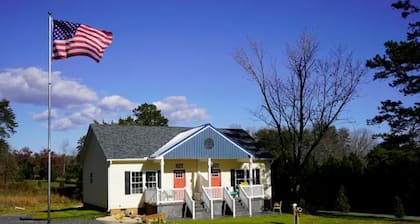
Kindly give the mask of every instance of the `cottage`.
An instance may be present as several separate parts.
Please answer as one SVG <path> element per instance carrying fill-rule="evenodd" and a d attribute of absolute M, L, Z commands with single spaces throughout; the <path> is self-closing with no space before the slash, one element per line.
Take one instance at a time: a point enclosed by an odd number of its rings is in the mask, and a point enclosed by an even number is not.
<path fill-rule="evenodd" d="M 112 214 L 123 212 L 137 213 L 143 209 L 147 213 L 164 213 L 169 217 L 211 218 L 218 215 L 250 216 L 262 211 L 266 202 L 271 200 L 271 186 L 270 167 L 273 156 L 258 149 L 254 140 L 247 132 L 241 129 L 217 129 L 209 124 L 193 128 L 179 127 L 133 126 L 91 124 L 89 128 L 81 155 L 83 171 L 83 202 L 92 205 L 104 208 Z"/>

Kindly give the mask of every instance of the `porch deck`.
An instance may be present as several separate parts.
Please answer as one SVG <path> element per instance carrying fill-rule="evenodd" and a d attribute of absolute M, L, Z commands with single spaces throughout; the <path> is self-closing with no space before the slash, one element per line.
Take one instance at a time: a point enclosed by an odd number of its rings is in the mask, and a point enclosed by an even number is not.
<path fill-rule="evenodd" d="M 255 213 L 262 211 L 262 201 L 264 198 L 264 189 L 263 185 L 252 185 L 244 186 L 238 185 L 238 191 L 233 191 L 226 186 L 222 187 L 201 187 L 201 192 L 195 192 L 196 195 L 200 195 L 200 197 L 193 199 L 189 192 L 184 188 L 160 189 L 156 188 L 150 189 L 146 189 L 145 194 L 145 203 L 147 204 L 156 206 L 157 210 L 164 208 L 167 213 L 175 213 L 166 215 L 170 216 L 178 217 L 180 213 L 185 218 L 189 213 L 192 219 L 196 219 L 196 217 L 203 218 L 203 214 L 209 218 L 213 219 L 215 215 L 225 215 L 228 208 L 233 217 L 247 215 L 251 216 Z M 243 211 L 238 213 L 237 210 Z"/>

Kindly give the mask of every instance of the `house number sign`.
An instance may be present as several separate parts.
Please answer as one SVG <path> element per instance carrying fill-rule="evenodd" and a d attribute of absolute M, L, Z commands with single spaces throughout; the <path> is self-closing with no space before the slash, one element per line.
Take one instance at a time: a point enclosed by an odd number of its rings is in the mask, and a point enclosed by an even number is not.
<path fill-rule="evenodd" d="M 205 139 L 204 143 L 204 147 L 207 149 L 212 149 L 214 146 L 214 142 L 212 138 L 208 138 L 206 139 Z"/>

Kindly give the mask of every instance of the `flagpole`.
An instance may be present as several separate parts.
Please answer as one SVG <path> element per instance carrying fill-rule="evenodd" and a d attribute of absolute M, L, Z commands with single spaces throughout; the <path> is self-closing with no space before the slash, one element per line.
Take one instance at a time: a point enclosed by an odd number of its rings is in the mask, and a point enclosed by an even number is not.
<path fill-rule="evenodd" d="M 51 221 L 51 168 L 51 92 L 52 88 L 51 79 L 51 71 L 52 43 L 52 13 L 48 11 L 49 25 L 48 30 L 49 34 L 48 35 L 48 219 L 47 223 L 49 224 Z"/>

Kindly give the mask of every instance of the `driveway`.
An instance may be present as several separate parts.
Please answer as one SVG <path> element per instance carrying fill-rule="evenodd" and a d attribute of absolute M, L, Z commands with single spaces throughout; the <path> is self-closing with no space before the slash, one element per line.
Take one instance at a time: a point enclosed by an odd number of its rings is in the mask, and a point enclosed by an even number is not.
<path fill-rule="evenodd" d="M 26 219 L 22 216 L 15 216 L 12 215 L 8 216 L 0 216 L 0 224 L 43 224 L 48 223 L 45 221 L 35 221 Z M 95 220 L 67 220 L 59 221 L 51 220 L 51 224 L 103 224 L 108 222 L 103 222 Z"/>

